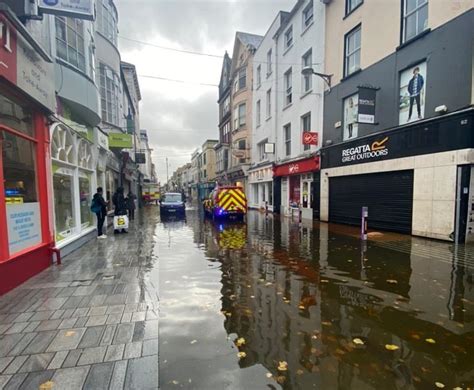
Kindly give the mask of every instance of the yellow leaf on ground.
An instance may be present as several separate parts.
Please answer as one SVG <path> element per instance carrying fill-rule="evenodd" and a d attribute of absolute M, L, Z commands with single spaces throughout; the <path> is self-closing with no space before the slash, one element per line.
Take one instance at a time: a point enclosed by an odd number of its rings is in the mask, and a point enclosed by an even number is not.
<path fill-rule="evenodd" d="M 288 367 L 288 363 L 285 361 L 279 361 L 279 364 L 277 368 L 280 371 L 287 371 Z"/>
<path fill-rule="evenodd" d="M 301 310 L 305 310 L 306 309 L 304 305 L 299 305 L 299 309 Z"/>
<path fill-rule="evenodd" d="M 431 338 L 429 338 L 425 339 L 426 342 L 431 344 L 435 344 L 436 342 L 435 340 Z"/>
<path fill-rule="evenodd" d="M 352 340 L 354 344 L 359 345 L 363 345 L 365 344 L 364 341 L 359 338 L 355 338 Z"/>
<path fill-rule="evenodd" d="M 70 337 L 76 334 L 76 332 L 74 331 L 69 331 L 65 333 L 66 338 L 67 337 Z"/>
<path fill-rule="evenodd" d="M 398 281 L 393 279 L 387 279 L 386 282 L 392 284 L 398 284 Z"/>
<path fill-rule="evenodd" d="M 445 388 L 445 385 L 443 383 L 439 382 L 435 382 L 435 386 L 438 388 Z"/>
<path fill-rule="evenodd" d="M 237 354 L 239 358 L 244 358 L 246 357 L 246 353 L 242 351 Z"/>
<path fill-rule="evenodd" d="M 298 369 L 296 373 L 298 374 L 296 375 L 300 375 L 304 374 L 304 371 L 302 369 Z"/>
<path fill-rule="evenodd" d="M 39 390 L 49 390 L 53 388 L 54 384 L 54 382 L 50 381 L 46 381 L 39 386 Z"/>
<path fill-rule="evenodd" d="M 273 377 L 272 376 L 272 375 L 269 371 L 267 374 L 266 372 L 266 377 L 269 378 Z"/>
<path fill-rule="evenodd" d="M 398 350 L 400 348 L 396 345 L 392 344 L 386 344 L 385 347 L 387 350 L 392 351 Z"/>
<path fill-rule="evenodd" d="M 239 347 L 245 344 L 246 342 L 245 338 L 242 337 L 240 338 L 236 341 L 236 345 Z"/>

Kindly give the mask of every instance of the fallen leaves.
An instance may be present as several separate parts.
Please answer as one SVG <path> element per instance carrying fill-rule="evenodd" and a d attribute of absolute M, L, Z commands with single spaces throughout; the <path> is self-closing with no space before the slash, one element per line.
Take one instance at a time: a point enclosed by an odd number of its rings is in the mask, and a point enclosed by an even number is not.
<path fill-rule="evenodd" d="M 445 385 L 443 383 L 439 382 L 435 382 L 435 386 L 438 388 L 445 388 Z"/>
<path fill-rule="evenodd" d="M 394 279 L 387 279 L 386 282 L 390 284 L 398 284 L 398 281 Z"/>
<path fill-rule="evenodd" d="M 246 342 L 245 338 L 242 337 L 236 340 L 236 346 L 239 347 L 245 344 Z"/>
<path fill-rule="evenodd" d="M 46 381 L 39 386 L 39 390 L 49 390 L 53 388 L 54 384 L 54 382 L 52 381 Z"/>
<path fill-rule="evenodd" d="M 363 340 L 359 338 L 355 338 L 351 341 L 356 345 L 363 345 L 365 344 Z"/>
<path fill-rule="evenodd" d="M 390 351 L 395 351 L 399 349 L 399 346 L 392 344 L 387 344 L 385 345 L 385 349 L 386 349 Z"/>
<path fill-rule="evenodd" d="M 431 338 L 429 338 L 425 339 L 426 342 L 430 344 L 435 344 L 436 342 L 435 340 Z"/>
<path fill-rule="evenodd" d="M 279 364 L 277 368 L 278 371 L 287 371 L 288 367 L 288 363 L 285 361 L 279 361 Z"/>
<path fill-rule="evenodd" d="M 267 379 L 268 378 L 272 378 L 272 374 L 269 372 L 267 373 L 266 374 Z"/>
<path fill-rule="evenodd" d="M 67 331 L 65 334 L 66 337 L 71 337 L 75 335 L 77 333 L 74 331 Z"/>
<path fill-rule="evenodd" d="M 242 351 L 240 352 L 238 352 L 237 356 L 240 358 L 244 358 L 248 355 L 245 354 L 247 353 Z"/>

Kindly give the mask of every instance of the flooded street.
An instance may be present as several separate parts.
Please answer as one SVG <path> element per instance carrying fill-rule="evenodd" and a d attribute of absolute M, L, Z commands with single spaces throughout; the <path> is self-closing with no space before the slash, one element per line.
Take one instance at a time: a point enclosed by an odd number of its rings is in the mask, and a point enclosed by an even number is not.
<path fill-rule="evenodd" d="M 186 221 L 163 221 L 157 224 L 155 231 L 157 266 L 150 274 L 150 280 L 159 284 L 160 308 L 159 341 L 160 388 L 229 389 L 397 389 L 472 388 L 474 384 L 474 258 L 462 247 L 455 254 L 453 245 L 399 235 L 372 233 L 367 244 L 360 243 L 356 229 L 325 224 L 301 225 L 296 220 L 280 219 L 254 212 L 249 212 L 247 224 L 214 223 L 203 219 L 196 210 L 187 210 Z"/>

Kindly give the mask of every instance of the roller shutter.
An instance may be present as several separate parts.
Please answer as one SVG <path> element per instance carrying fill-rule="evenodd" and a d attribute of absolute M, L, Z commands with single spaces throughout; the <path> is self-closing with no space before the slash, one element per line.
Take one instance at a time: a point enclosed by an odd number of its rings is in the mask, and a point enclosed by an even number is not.
<path fill-rule="evenodd" d="M 335 177 L 329 179 L 329 218 L 330 222 L 360 226 L 361 208 L 366 205 L 369 209 L 368 228 L 411 234 L 413 194 L 413 170 Z"/>

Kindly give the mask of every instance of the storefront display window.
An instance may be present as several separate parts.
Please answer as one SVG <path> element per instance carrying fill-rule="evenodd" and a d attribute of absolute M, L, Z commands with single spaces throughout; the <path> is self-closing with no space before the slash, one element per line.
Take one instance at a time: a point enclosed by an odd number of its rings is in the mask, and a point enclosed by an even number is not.
<path fill-rule="evenodd" d="M 68 163 L 73 164 L 75 159 L 75 154 L 74 141 L 73 136 L 71 132 L 65 128 L 61 126 L 57 126 L 54 131 L 52 138 L 51 144 L 51 148 L 52 158 L 58 160 Z"/>
<path fill-rule="evenodd" d="M 59 241 L 73 234 L 75 229 L 74 204 L 74 194 L 73 177 L 67 174 L 68 169 L 60 168 L 53 174 L 53 181 L 55 204 L 56 239 Z M 53 166 L 53 172 L 55 169 L 54 164 Z"/>
<path fill-rule="evenodd" d="M 82 228 L 86 228 L 92 224 L 92 214 L 90 210 L 90 206 L 92 198 L 91 191 L 90 175 L 85 174 L 81 172 L 79 179 L 80 204 L 80 208 L 81 224 Z"/>
<path fill-rule="evenodd" d="M 0 131 L 2 150 L 3 174 L 6 208 L 9 251 L 10 255 L 14 254 L 35 245 L 40 244 L 42 239 L 40 219 L 40 209 L 38 199 L 37 180 L 36 157 L 35 143 L 6 131 Z"/>
<path fill-rule="evenodd" d="M 300 192 L 301 194 L 300 185 L 300 176 L 290 176 L 290 190 L 289 195 L 290 205 L 291 207 L 295 207 L 299 206 L 300 202 Z"/>
<path fill-rule="evenodd" d="M 32 116 L 28 109 L 28 108 L 22 106 L 16 102 L 14 100 L 0 94 L 0 123 L 15 130 L 32 137 L 34 136 L 34 132 Z"/>

